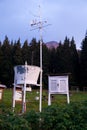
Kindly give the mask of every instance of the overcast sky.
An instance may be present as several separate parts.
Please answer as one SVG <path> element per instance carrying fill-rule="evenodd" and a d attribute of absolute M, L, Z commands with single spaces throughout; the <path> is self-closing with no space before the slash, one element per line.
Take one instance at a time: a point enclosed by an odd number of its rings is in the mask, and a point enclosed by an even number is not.
<path fill-rule="evenodd" d="M 37 30 L 31 31 L 30 32 L 31 28 L 30 24 L 32 20 L 37 19 L 38 21 L 39 9 L 39 5 L 41 6 L 41 10 L 42 18 L 43 21 L 47 20 L 47 24 L 51 24 L 51 25 L 44 28 L 43 29 L 43 34 L 42 32 L 43 40 L 44 42 L 55 41 L 59 42 L 60 40 L 63 42 L 66 36 L 70 39 L 71 39 L 73 35 L 74 38 L 76 43 L 77 48 L 79 48 L 81 47 L 81 43 L 85 36 L 85 34 L 87 27 L 87 0 L 0 0 L 0 40 L 3 41 L 6 35 L 8 36 L 9 40 L 18 40 L 20 37 L 22 44 L 27 38 L 29 42 L 30 42 L 34 36 L 38 41 L 39 39 L 39 31 Z"/>

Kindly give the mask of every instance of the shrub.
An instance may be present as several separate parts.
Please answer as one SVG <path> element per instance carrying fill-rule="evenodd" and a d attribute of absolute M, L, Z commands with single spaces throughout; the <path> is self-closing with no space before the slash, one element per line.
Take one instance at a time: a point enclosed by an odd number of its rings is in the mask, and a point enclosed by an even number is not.
<path fill-rule="evenodd" d="M 31 111 L 27 113 L 23 116 L 25 120 L 27 120 L 28 123 L 32 130 L 39 130 L 40 122 L 40 114 L 39 113 L 34 111 Z"/>
<path fill-rule="evenodd" d="M 72 103 L 68 105 L 64 106 L 51 106 L 45 109 L 42 113 L 42 130 L 59 130 L 57 129 L 62 130 L 87 130 L 87 102 L 83 103 Z"/>
<path fill-rule="evenodd" d="M 42 111 L 41 113 L 39 112 L 31 111 L 22 115 L 14 115 L 16 114 L 9 111 L 1 114 L 0 115 L 0 130 L 87 130 L 87 101 L 80 103 L 71 103 L 66 105 L 58 106 L 49 106 Z"/>

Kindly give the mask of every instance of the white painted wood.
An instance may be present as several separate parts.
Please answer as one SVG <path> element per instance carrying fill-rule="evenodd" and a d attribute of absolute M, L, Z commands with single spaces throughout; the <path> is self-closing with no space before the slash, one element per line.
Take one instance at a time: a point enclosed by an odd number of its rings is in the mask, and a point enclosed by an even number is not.
<path fill-rule="evenodd" d="M 48 97 L 48 105 L 51 105 L 51 94 L 66 94 L 67 98 L 67 103 L 69 103 L 70 102 L 69 97 L 69 88 L 68 79 L 68 75 L 64 76 L 48 76 L 48 88 L 49 86 L 48 90 L 49 88 Z"/>

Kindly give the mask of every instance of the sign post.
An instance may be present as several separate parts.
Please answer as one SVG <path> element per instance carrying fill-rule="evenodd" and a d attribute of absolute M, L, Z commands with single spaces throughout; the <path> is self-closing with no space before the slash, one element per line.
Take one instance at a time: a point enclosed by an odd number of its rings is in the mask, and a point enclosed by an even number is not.
<path fill-rule="evenodd" d="M 27 62 L 25 62 L 25 67 L 24 80 L 24 84 L 22 89 L 23 95 L 23 97 L 22 106 L 23 104 L 22 108 L 22 112 L 23 114 L 26 110 L 26 85 L 27 73 Z"/>
<path fill-rule="evenodd" d="M 67 96 L 67 103 L 71 102 L 70 101 L 69 98 L 69 90 L 68 79 L 68 75 L 64 76 L 49 76 L 48 79 L 49 90 L 48 97 L 48 105 L 51 105 L 51 94 L 66 94 Z"/>
<path fill-rule="evenodd" d="M 40 33 L 40 67 L 42 71 L 42 66 L 43 68 L 42 63 L 42 41 L 43 37 L 42 39 L 42 33 L 43 27 L 49 26 L 51 24 L 47 24 L 47 21 L 42 21 L 41 14 L 41 9 L 39 4 L 39 21 L 35 20 L 32 21 L 31 24 L 32 27 L 36 27 L 31 30 L 34 30 L 39 29 Z M 42 72 L 41 70 L 40 81 L 40 103 L 39 106 L 40 104 L 39 109 L 40 113 L 42 110 Z M 45 24 L 47 25 L 44 25 Z"/>
<path fill-rule="evenodd" d="M 5 85 L 0 84 L 0 100 L 2 100 L 3 96 L 3 92 L 6 87 Z"/>
<path fill-rule="evenodd" d="M 40 75 L 41 77 L 41 73 L 42 71 L 40 67 L 27 65 L 27 61 L 25 64 L 26 65 L 19 65 L 14 67 L 15 74 L 14 78 L 14 82 L 13 95 L 13 103 L 12 108 L 13 106 L 13 110 L 14 112 L 15 102 L 16 100 L 20 100 L 21 99 L 21 95 L 22 97 L 22 112 L 23 114 L 26 110 L 26 97 L 27 85 L 32 85 L 39 86 L 41 85 L 41 81 L 39 84 L 37 82 Z M 21 92 L 20 93 L 17 91 L 17 87 L 21 88 Z M 41 108 L 41 106 L 39 106 L 39 111 Z M 22 95 L 21 94 L 22 92 Z"/>

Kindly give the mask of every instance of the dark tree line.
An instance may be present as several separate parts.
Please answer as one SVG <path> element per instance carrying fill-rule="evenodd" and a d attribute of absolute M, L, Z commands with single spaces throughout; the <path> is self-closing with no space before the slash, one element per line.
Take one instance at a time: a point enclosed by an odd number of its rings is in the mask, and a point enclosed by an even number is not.
<path fill-rule="evenodd" d="M 69 75 L 70 86 L 71 85 L 77 85 L 81 87 L 83 86 L 87 86 L 87 35 L 86 35 L 82 42 L 82 47 L 80 51 L 79 52 L 76 48 L 76 45 L 73 37 L 71 40 L 66 37 L 63 43 L 60 42 L 58 47 L 56 49 L 54 48 L 48 49 L 46 45 L 46 44 L 43 43 L 43 85 L 46 89 L 47 87 L 47 82 L 48 74 L 63 74 L 68 73 Z M 26 60 L 29 65 L 35 65 L 40 66 L 40 42 L 38 41 L 34 38 L 32 40 L 29 44 L 27 40 L 25 40 L 24 43 L 21 43 L 19 38 L 17 41 L 9 41 L 8 37 L 6 36 L 3 42 L 0 42 L 0 82 L 7 85 L 9 87 L 11 87 L 14 81 L 14 66 L 19 65 L 25 64 L 25 62 Z"/>

